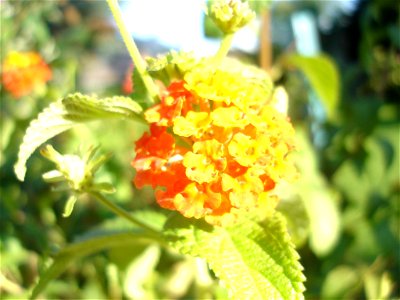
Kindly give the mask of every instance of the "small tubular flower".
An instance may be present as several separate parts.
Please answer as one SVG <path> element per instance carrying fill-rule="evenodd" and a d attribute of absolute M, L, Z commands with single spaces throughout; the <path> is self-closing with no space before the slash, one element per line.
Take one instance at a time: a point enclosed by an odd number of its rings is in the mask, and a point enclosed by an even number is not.
<path fill-rule="evenodd" d="M 246 117 L 246 116 L 241 110 L 234 106 L 230 106 L 232 107 L 219 107 L 212 111 L 211 116 L 214 125 L 226 128 L 240 127 L 241 128 L 245 127 L 248 123 L 249 121 Z"/>
<path fill-rule="evenodd" d="M 292 179 L 296 171 L 288 156 L 294 147 L 293 140 L 294 131 L 287 117 L 274 108 L 272 83 L 266 74 L 256 69 L 230 61 L 218 66 L 217 70 L 212 71 L 208 65 L 202 64 L 194 67 L 183 75 L 184 80 L 174 81 L 167 87 L 165 96 L 160 103 L 148 109 L 145 113 L 147 120 L 151 123 L 150 134 L 146 132 L 136 144 L 136 156 L 132 163 L 138 173 L 134 181 L 138 189 L 147 184 L 156 188 L 156 200 L 162 207 L 177 211 L 189 218 L 204 218 L 208 223 L 223 226 L 235 220 L 239 214 L 245 211 L 255 211 L 265 214 L 273 210 L 277 203 L 277 198 L 274 194 L 275 187 L 280 181 Z"/>
<path fill-rule="evenodd" d="M 38 53 L 34 52 L 19 52 L 13 51 L 7 55 L 2 63 L 1 81 L 5 89 L 15 98 L 19 98 L 28 94 L 36 88 L 51 79 L 52 75 L 51 69 L 49 67 Z"/>
<path fill-rule="evenodd" d="M 174 119 L 180 116 L 185 116 L 188 111 L 192 109 L 192 103 L 194 102 L 193 95 L 185 89 L 184 82 L 180 81 L 176 81 L 169 86 L 164 94 L 161 99 L 161 103 L 156 105 L 145 112 L 145 116 L 146 120 L 150 123 L 155 123 L 160 126 L 171 126 Z"/>
<path fill-rule="evenodd" d="M 236 133 L 228 145 L 229 154 L 235 158 L 236 162 L 245 167 L 249 167 L 253 165 L 262 154 L 260 150 L 261 146 L 257 141 L 246 135 L 242 133 Z"/>
<path fill-rule="evenodd" d="M 247 210 L 255 207 L 259 196 L 264 190 L 263 182 L 260 178 L 249 169 L 244 175 L 234 178 L 228 175 L 223 176 L 222 181 L 222 188 L 225 192 L 229 192 L 229 198 L 232 205 L 233 206 L 239 209 L 243 209 Z"/>
<path fill-rule="evenodd" d="M 197 142 L 193 144 L 193 149 L 194 153 L 190 152 L 186 153 L 184 157 L 183 164 L 186 168 L 186 174 L 188 178 L 198 183 L 211 182 L 216 181 L 218 176 L 219 172 L 225 169 L 227 164 L 226 159 L 224 156 L 224 145 L 215 140 L 208 140 L 203 142 Z"/>
<path fill-rule="evenodd" d="M 189 111 L 186 117 L 178 117 L 174 120 L 173 125 L 173 129 L 174 133 L 180 136 L 185 137 L 196 136 L 194 137 L 200 138 L 208 128 L 210 124 L 210 117 L 208 113 L 204 112 L 199 112 Z"/>
<path fill-rule="evenodd" d="M 189 183 L 185 188 L 183 192 L 176 195 L 173 201 L 176 208 L 179 211 L 186 217 L 190 217 L 199 218 L 203 217 L 210 209 L 205 205 L 209 199 L 209 195 L 203 191 L 202 192 L 201 186 L 199 186 L 194 183 Z"/>
<path fill-rule="evenodd" d="M 176 146 L 174 140 L 173 136 L 166 132 L 166 128 L 153 125 L 150 128 L 150 133 L 145 133 L 136 143 L 136 156 L 131 165 L 136 169 L 137 173 L 134 182 L 139 189 L 145 185 L 150 185 L 154 188 L 162 186 L 174 189 L 178 186 L 177 181 L 187 177 L 185 175 L 185 170 L 181 163 L 185 149 Z"/>
<path fill-rule="evenodd" d="M 224 104 L 227 106 L 233 104 L 243 112 L 257 111 L 270 101 L 273 89 L 271 80 L 266 73 L 261 71 L 256 68 L 240 64 L 236 61 L 231 59 L 225 59 L 220 66 L 216 69 L 208 65 L 202 66 L 187 73 L 184 77 L 187 89 L 204 99 L 212 100 L 214 105 L 219 105 Z"/>

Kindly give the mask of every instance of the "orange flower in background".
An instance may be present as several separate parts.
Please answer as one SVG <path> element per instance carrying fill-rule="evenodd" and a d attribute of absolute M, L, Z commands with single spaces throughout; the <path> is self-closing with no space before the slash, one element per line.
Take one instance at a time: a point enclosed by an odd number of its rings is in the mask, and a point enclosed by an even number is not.
<path fill-rule="evenodd" d="M 1 81 L 4 88 L 6 90 L 16 98 L 19 98 L 28 94 L 36 88 L 51 79 L 52 75 L 51 69 L 49 67 L 39 54 L 35 52 L 19 52 L 13 51 L 6 56 L 2 64 Z"/>
<path fill-rule="evenodd" d="M 133 91 L 134 86 L 133 85 L 132 75 L 133 69 L 134 68 L 133 65 L 131 65 L 126 72 L 125 75 L 122 86 L 122 90 L 124 93 L 125 94 L 131 94 Z"/>
<path fill-rule="evenodd" d="M 193 70 L 185 76 L 184 81 L 174 81 L 167 88 L 159 103 L 145 111 L 145 119 L 151 124 L 150 133 L 146 133 L 136 143 L 136 156 L 132 163 L 137 172 L 134 182 L 138 189 L 147 184 L 156 189 L 156 200 L 162 207 L 178 211 L 186 217 L 203 218 L 211 224 L 224 225 L 234 220 L 236 215 L 242 211 L 256 211 L 264 215 L 276 206 L 278 200 L 273 190 L 280 180 L 290 180 L 297 173 L 288 155 L 294 147 L 293 142 L 294 131 L 287 117 L 276 109 L 272 84 L 267 76 L 245 68 L 230 70 L 220 68 L 209 73 L 207 69 Z"/>

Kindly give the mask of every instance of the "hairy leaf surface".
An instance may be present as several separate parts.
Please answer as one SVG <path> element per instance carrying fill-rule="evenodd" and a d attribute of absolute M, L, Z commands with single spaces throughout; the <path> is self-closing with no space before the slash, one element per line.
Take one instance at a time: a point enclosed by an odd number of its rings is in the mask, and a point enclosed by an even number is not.
<path fill-rule="evenodd" d="M 26 173 L 26 162 L 35 150 L 41 145 L 53 137 L 61 133 L 66 131 L 79 124 L 95 120 L 110 118 L 119 118 L 138 119 L 138 114 L 142 113 L 142 108 L 130 98 L 118 96 L 103 99 L 99 99 L 94 96 L 87 96 L 77 93 L 68 96 L 58 101 L 51 104 L 40 113 L 37 118 L 30 123 L 19 149 L 18 160 L 15 166 L 15 172 L 19 180 L 23 181 Z"/>
<path fill-rule="evenodd" d="M 278 212 L 261 224 L 243 217 L 234 226 L 227 228 L 213 227 L 199 220 L 188 223 L 183 217 L 177 216 L 167 222 L 165 229 L 165 233 L 171 245 L 183 253 L 201 257 L 206 259 L 211 268 L 228 289 L 233 299 L 302 299 L 304 277 L 302 273 L 302 267 L 298 261 L 299 257 L 286 230 L 285 220 Z"/>

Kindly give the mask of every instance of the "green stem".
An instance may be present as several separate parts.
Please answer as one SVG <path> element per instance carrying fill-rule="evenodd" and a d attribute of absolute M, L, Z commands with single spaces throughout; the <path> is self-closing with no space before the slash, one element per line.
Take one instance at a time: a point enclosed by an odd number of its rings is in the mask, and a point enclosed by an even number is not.
<path fill-rule="evenodd" d="M 95 198 L 108 208 L 117 215 L 122 217 L 126 219 L 132 223 L 140 227 L 155 238 L 156 239 L 161 242 L 163 242 L 162 238 L 160 233 L 151 227 L 137 219 L 131 215 L 126 211 L 120 207 L 111 202 L 107 199 L 101 194 L 97 192 L 90 192 L 89 194 Z"/>
<path fill-rule="evenodd" d="M 221 42 L 221 44 L 214 58 L 217 63 L 221 63 L 222 61 L 226 56 L 229 51 L 234 35 L 235 34 L 231 33 L 225 35 Z"/>
<path fill-rule="evenodd" d="M 151 77 L 148 73 L 146 69 L 147 66 L 140 53 L 132 37 L 129 33 L 123 21 L 122 15 L 118 5 L 118 0 L 107 0 L 108 5 L 112 13 L 120 33 L 136 68 L 142 79 L 145 86 L 151 97 L 152 102 L 153 101 L 158 98 L 158 91 L 157 87 Z"/>

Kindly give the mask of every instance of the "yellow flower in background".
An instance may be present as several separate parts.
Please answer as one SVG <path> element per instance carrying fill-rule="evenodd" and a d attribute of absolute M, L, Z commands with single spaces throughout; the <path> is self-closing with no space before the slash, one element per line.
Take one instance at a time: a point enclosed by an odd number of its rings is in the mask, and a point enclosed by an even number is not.
<path fill-rule="evenodd" d="M 13 51 L 7 55 L 2 63 L 1 82 L 5 90 L 7 91 L 16 98 L 19 98 L 30 93 L 37 87 L 44 84 L 53 76 L 50 68 L 39 54 L 35 52 L 19 52 Z"/>

